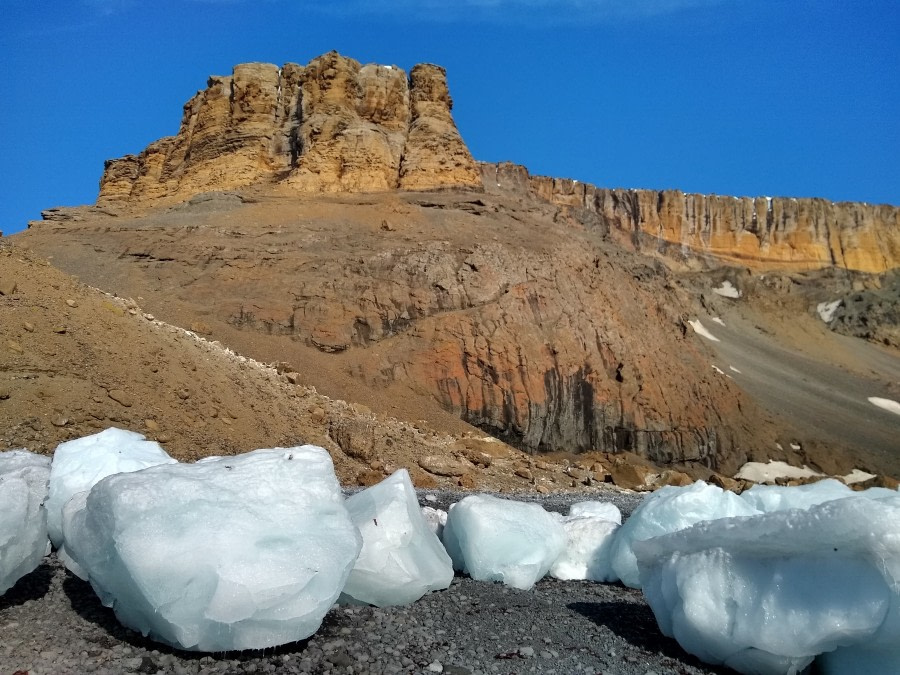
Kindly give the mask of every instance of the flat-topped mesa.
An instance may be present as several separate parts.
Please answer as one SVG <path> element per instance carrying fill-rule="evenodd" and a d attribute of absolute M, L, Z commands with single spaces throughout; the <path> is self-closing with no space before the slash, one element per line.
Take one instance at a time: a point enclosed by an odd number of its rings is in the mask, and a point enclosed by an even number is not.
<path fill-rule="evenodd" d="M 555 204 L 576 208 L 596 215 L 605 227 L 627 235 L 636 246 L 645 250 L 704 256 L 757 268 L 814 269 L 832 266 L 871 273 L 880 273 L 900 266 L 900 208 L 888 205 L 874 205 L 856 202 L 833 202 L 817 198 L 737 197 L 683 193 L 677 190 L 634 190 L 601 188 L 574 180 L 529 175 L 524 167 L 508 163 L 481 164 L 484 184 L 487 190 L 501 189 L 524 193 Z"/>
<path fill-rule="evenodd" d="M 263 181 L 282 181 L 302 192 L 355 192 L 400 189 L 481 188 L 480 172 L 454 124 L 444 68 L 429 64 L 418 64 L 408 76 L 399 68 L 360 63 L 331 51 L 303 66 L 289 63 L 280 68 L 272 64 L 254 63 L 236 65 L 231 76 L 211 76 L 206 87 L 185 104 L 179 134 L 153 142 L 139 154 L 106 161 L 97 204 L 140 204 L 160 200 L 182 199 L 204 191 L 235 189 Z"/>

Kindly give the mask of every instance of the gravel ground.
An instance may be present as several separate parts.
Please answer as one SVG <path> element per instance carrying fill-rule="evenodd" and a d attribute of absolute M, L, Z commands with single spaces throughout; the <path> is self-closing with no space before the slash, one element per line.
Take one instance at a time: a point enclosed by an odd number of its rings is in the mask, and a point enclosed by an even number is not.
<path fill-rule="evenodd" d="M 519 591 L 499 584 L 481 583 L 459 575 L 448 590 L 431 594 L 411 606 L 381 609 L 369 607 L 335 607 L 329 612 L 320 630 L 308 640 L 268 650 L 206 655 L 179 651 L 150 641 L 118 624 L 112 611 L 102 606 L 89 585 L 68 573 L 52 553 L 40 567 L 0 598 L 0 675 L 43 675 L 143 673 L 442 673 L 457 675 L 480 673 L 605 673 L 629 675 L 727 672 L 700 663 L 659 632 L 654 617 L 639 592 L 619 585 L 541 580 L 532 591 Z M 639 495 L 606 491 L 596 498 L 614 502 L 628 515 L 640 499 Z M 465 495 L 435 492 L 420 494 L 421 503 L 443 508 Z M 585 498 L 561 495 L 538 499 L 549 509 L 566 512 L 570 503 Z"/>

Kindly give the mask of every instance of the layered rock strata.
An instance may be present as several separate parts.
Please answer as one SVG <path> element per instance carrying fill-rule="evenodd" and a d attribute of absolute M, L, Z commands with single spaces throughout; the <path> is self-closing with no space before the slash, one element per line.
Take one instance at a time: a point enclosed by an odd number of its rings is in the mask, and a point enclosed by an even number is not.
<path fill-rule="evenodd" d="M 231 76 L 215 76 L 186 104 L 178 134 L 155 141 L 139 154 L 107 161 L 100 185 L 98 205 L 139 204 L 180 199 L 212 189 L 233 189 L 264 181 L 283 180 L 300 191 L 329 192 L 375 191 L 397 189 L 424 190 L 451 187 L 481 187 L 480 174 L 453 121 L 445 71 L 437 65 L 419 64 L 412 69 L 409 79 L 398 67 L 362 64 L 331 51 L 303 66 L 289 63 L 280 68 L 272 64 L 254 63 L 236 65 Z"/>
<path fill-rule="evenodd" d="M 581 210 L 600 226 L 625 235 L 639 248 L 677 255 L 704 256 L 757 268 L 816 269 L 832 266 L 871 273 L 880 273 L 900 266 L 900 208 L 888 205 L 876 205 L 854 202 L 832 202 L 822 199 L 799 199 L 776 197 L 734 197 L 683 193 L 677 190 L 637 190 L 601 188 L 574 180 L 529 175 L 524 167 L 508 163 L 481 165 L 484 184 L 487 190 L 512 190 L 564 207 Z"/>

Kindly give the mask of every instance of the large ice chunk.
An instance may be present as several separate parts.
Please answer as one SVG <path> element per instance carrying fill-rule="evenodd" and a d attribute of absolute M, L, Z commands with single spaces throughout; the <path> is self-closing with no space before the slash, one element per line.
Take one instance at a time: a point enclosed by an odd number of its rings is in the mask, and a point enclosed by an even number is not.
<path fill-rule="evenodd" d="M 48 532 L 53 545 L 58 548 L 63 544 L 62 527 L 62 511 L 65 504 L 75 493 L 88 490 L 100 480 L 115 473 L 135 471 L 155 465 L 175 462 L 158 443 L 146 440 L 141 434 L 116 428 L 109 428 L 102 432 L 62 443 L 55 450 L 50 474 L 49 497 L 46 504 L 48 515 Z"/>
<path fill-rule="evenodd" d="M 591 516 L 602 518 L 620 525 L 622 524 L 622 518 L 620 510 L 613 503 L 596 501 L 585 501 L 572 504 L 569 510 L 569 517 Z"/>
<path fill-rule="evenodd" d="M 315 632 L 342 589 L 363 543 L 349 516 L 327 451 L 312 445 L 286 449 L 265 450 L 193 464 L 165 464 L 138 471 L 108 476 L 93 487 L 81 510 L 65 510 L 64 535 L 69 554 L 88 577 L 104 604 L 113 608 L 121 623 L 157 640 L 183 649 L 212 652 L 262 648 L 303 639 Z"/>
<path fill-rule="evenodd" d="M 842 482 L 835 479 L 825 479 L 814 483 L 795 487 L 767 485 L 756 485 L 741 494 L 741 498 L 762 512 L 772 512 L 794 508 L 807 509 L 815 505 L 838 499 L 857 496 L 873 499 L 897 497 L 897 491 L 875 487 L 860 491 L 855 491 Z"/>
<path fill-rule="evenodd" d="M 451 561 L 443 546 L 428 524 L 419 507 L 414 487 L 406 469 L 400 469 L 385 480 L 348 498 L 346 504 L 352 520 L 362 535 L 362 549 L 344 587 L 344 593 L 354 600 L 382 607 L 412 603 L 428 592 L 448 588 L 454 575 Z"/>
<path fill-rule="evenodd" d="M 444 543 L 457 569 L 467 572 L 473 579 L 481 581 L 498 581 L 523 590 L 530 589 L 536 581 L 543 577 L 565 548 L 566 536 L 562 523 L 537 504 L 508 500 L 485 495 L 471 495 L 458 502 L 449 512 L 444 532 Z"/>
<path fill-rule="evenodd" d="M 0 596 L 21 578 L 38 567 L 42 559 L 51 550 L 47 535 L 46 512 L 43 504 L 46 499 L 50 469 L 50 458 L 21 450 L 0 452 Z"/>
<path fill-rule="evenodd" d="M 596 516 L 569 516 L 562 522 L 568 539 L 565 549 L 550 569 L 550 575 L 560 580 L 588 580 L 601 582 L 613 581 L 617 578 L 611 569 L 610 552 L 615 532 L 619 526 L 616 522 Z"/>
<path fill-rule="evenodd" d="M 853 497 L 815 505 L 806 510 L 784 510 L 747 518 L 730 518 L 701 523 L 682 531 L 635 543 L 643 590 L 663 633 L 674 638 L 688 651 L 710 663 L 722 663 L 743 673 L 799 673 L 816 655 L 840 647 L 849 651 L 836 653 L 831 663 L 836 672 L 900 672 L 897 647 L 900 643 L 900 498 L 872 499 Z M 840 670 L 848 655 L 873 666 Z"/>
<path fill-rule="evenodd" d="M 612 544 L 611 557 L 613 572 L 622 583 L 633 588 L 641 588 L 636 559 L 632 549 L 634 542 L 680 530 L 701 521 L 736 516 L 753 515 L 759 513 L 756 509 L 737 495 L 697 480 L 693 485 L 684 487 L 666 486 L 647 496 L 617 532 Z"/>
<path fill-rule="evenodd" d="M 795 508 L 806 509 L 812 506 L 832 500 L 845 498 L 857 494 L 845 484 L 835 479 L 826 479 L 814 483 L 798 486 L 755 485 L 741 494 L 741 498 L 760 512 L 771 512 Z"/>

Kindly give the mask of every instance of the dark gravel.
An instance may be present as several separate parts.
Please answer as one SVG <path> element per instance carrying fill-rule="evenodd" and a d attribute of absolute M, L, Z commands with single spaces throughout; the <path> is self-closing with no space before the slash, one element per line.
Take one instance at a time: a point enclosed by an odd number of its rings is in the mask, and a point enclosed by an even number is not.
<path fill-rule="evenodd" d="M 308 640 L 266 650 L 207 655 L 178 651 L 150 641 L 118 624 L 112 611 L 102 606 L 89 585 L 68 573 L 52 553 L 40 567 L 0 598 L 0 675 L 25 671 L 32 675 L 147 673 L 432 673 L 608 673 L 633 675 L 727 672 L 700 663 L 659 632 L 654 617 L 639 592 L 619 585 L 543 580 L 529 592 L 458 576 L 448 590 L 432 594 L 410 606 L 382 609 L 367 607 L 336 607 L 330 611 L 318 633 Z M 615 502 L 627 515 L 640 499 L 637 495 L 609 492 L 597 497 Z M 584 498 L 561 495 L 536 499 L 552 510 L 566 512 L 570 503 Z M 443 508 L 465 495 L 433 492 L 433 501 L 420 494 L 421 503 Z"/>

